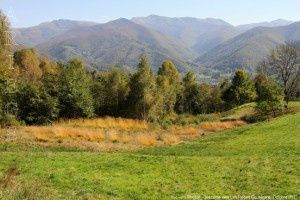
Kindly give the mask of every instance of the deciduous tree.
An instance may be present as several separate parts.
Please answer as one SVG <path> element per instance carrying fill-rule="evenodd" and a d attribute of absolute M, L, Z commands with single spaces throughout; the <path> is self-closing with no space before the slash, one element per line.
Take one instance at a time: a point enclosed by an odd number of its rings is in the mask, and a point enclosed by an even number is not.
<path fill-rule="evenodd" d="M 60 67 L 61 73 L 60 71 L 59 86 L 60 84 L 59 93 L 59 98 L 61 113 L 60 111 L 60 116 L 66 118 L 74 118 L 89 117 L 93 116 L 94 112 L 93 101 L 91 93 L 91 81 L 85 70 L 83 62 L 80 60 L 74 59 L 65 64 Z"/>
<path fill-rule="evenodd" d="M 52 122 L 58 118 L 59 111 L 58 107 L 58 103 L 57 99 L 50 96 L 44 88 L 40 84 L 33 82 L 22 82 L 19 89 L 17 94 L 18 108 L 18 118 L 23 121 L 27 124 L 47 124 Z"/>
<path fill-rule="evenodd" d="M 180 77 L 178 72 L 176 68 L 172 62 L 170 61 L 165 61 L 159 69 L 158 72 L 157 82 L 158 88 L 158 93 L 163 96 L 163 107 L 159 108 L 165 110 L 166 115 L 171 115 L 174 111 L 174 107 L 176 102 L 176 98 L 179 92 L 180 82 Z"/>
<path fill-rule="evenodd" d="M 155 76 L 154 76 L 152 71 L 147 57 L 143 56 L 138 66 L 138 71 L 132 75 L 130 82 L 130 91 L 128 101 L 128 105 L 131 110 L 130 112 L 132 117 L 138 118 L 146 120 L 152 120 L 153 117 L 155 118 L 155 116 L 151 116 L 149 114 L 151 109 L 154 104 L 155 99 L 156 85 Z"/>
<path fill-rule="evenodd" d="M 263 61 L 258 68 L 258 70 L 264 72 L 270 76 L 274 76 L 276 79 L 284 89 L 284 91 L 286 106 L 287 107 L 289 102 L 300 90 L 300 46 L 297 44 L 290 43 L 283 45 L 279 46 L 277 49 L 273 50 L 266 60 Z"/>
<path fill-rule="evenodd" d="M 275 82 L 264 74 L 259 74 L 255 79 L 255 84 L 257 95 L 256 102 L 258 111 L 263 114 L 267 114 L 271 113 L 275 118 L 277 111 L 281 110 L 283 106 L 283 102 L 284 96 L 283 89 Z"/>
<path fill-rule="evenodd" d="M 31 48 L 29 49 L 23 49 L 15 52 L 14 55 L 14 65 L 19 69 L 20 77 L 28 81 L 39 81 L 42 76 L 42 71 L 40 67 L 40 60 L 38 55 L 35 49 Z"/>
<path fill-rule="evenodd" d="M 227 90 L 225 90 L 222 97 L 224 101 L 226 101 L 230 107 L 241 105 L 245 103 L 251 102 L 255 99 L 256 95 L 254 84 L 254 83 L 250 78 L 248 74 L 243 70 L 237 70 L 234 77 L 233 76 L 232 82 L 230 86 Z"/>

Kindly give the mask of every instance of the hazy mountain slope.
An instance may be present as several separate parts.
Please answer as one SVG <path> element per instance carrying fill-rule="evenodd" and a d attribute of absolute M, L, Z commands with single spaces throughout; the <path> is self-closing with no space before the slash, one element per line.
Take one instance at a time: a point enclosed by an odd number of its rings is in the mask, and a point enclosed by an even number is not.
<path fill-rule="evenodd" d="M 275 20 L 270 22 L 266 22 L 254 23 L 241 25 L 237 26 L 238 29 L 242 31 L 246 31 L 252 29 L 252 28 L 261 27 L 271 27 L 286 26 L 291 24 L 294 22 L 282 19 L 277 19 L 279 20 Z"/>
<path fill-rule="evenodd" d="M 56 59 L 65 60 L 75 57 L 79 57 L 85 60 L 90 66 L 107 67 L 110 65 L 114 65 L 127 66 L 131 68 L 136 68 L 140 58 L 143 54 L 147 54 L 150 58 L 154 68 L 158 68 L 164 60 L 169 60 L 173 61 L 180 71 L 186 71 L 189 65 L 187 62 L 195 58 L 195 54 L 181 43 L 162 34 L 134 23 L 126 19 L 120 19 L 104 24 L 74 29 L 63 34 L 57 36 L 44 43 L 37 46 L 37 47 L 41 52 L 46 53 Z"/>
<path fill-rule="evenodd" d="M 273 49 L 278 45 L 287 42 L 300 40 L 300 21 L 287 26 L 277 27 L 269 28 L 271 27 L 260 27 L 252 29 L 224 43 L 220 45 L 203 55 L 198 58 L 197 62 L 201 63 L 205 67 L 218 69 L 222 71 L 231 71 L 241 67 L 246 68 L 253 70 L 259 61 L 266 57 L 270 52 Z"/>
<path fill-rule="evenodd" d="M 81 21 L 65 20 L 61 19 L 59 20 L 52 21 L 50 22 L 46 22 L 39 25 L 27 28 L 19 28 L 13 29 L 15 37 L 14 38 L 15 42 L 20 45 L 30 46 L 34 46 L 43 42 L 45 42 L 53 37 L 63 33 L 69 30 L 80 27 L 85 27 L 93 25 L 96 25 L 96 23 L 90 22 Z"/>
<path fill-rule="evenodd" d="M 187 17 L 183 18 L 173 18 L 150 15 L 152 16 L 145 17 L 133 18 L 132 21 L 139 24 L 144 26 L 158 31 L 167 35 L 175 37 L 200 54 L 205 52 L 209 50 L 223 42 L 241 33 L 233 26 L 222 20 L 210 18 L 204 19 L 191 18 Z"/>

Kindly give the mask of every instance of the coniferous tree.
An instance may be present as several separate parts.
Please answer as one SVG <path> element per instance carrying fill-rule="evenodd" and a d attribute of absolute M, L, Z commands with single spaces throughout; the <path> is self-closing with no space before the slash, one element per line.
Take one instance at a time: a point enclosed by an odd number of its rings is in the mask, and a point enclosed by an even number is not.
<path fill-rule="evenodd" d="M 60 71 L 61 69 L 59 80 L 59 98 L 61 113 L 60 111 L 60 116 L 66 118 L 74 118 L 89 117 L 93 116 L 94 112 L 93 101 L 91 93 L 91 82 L 90 78 L 87 74 L 83 65 L 82 61 L 75 59 L 70 61 L 66 64 L 60 66 Z"/>

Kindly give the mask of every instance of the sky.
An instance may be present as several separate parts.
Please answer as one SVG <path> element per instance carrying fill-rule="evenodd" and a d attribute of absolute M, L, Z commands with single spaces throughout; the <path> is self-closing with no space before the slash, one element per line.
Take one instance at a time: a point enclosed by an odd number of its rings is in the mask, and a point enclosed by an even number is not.
<path fill-rule="evenodd" d="M 128 18 L 146 16 L 153 14 L 162 16 L 173 17 L 220 18 L 234 25 L 244 24 L 258 22 L 270 21 L 278 19 L 284 19 L 294 21 L 300 21 L 300 0 L 0 0 L 0 8 L 9 18 L 13 27 L 27 27 L 40 24 L 40 23 L 57 19 L 69 19 L 76 20 L 91 21 L 103 23 L 109 21 L 120 18 Z"/>

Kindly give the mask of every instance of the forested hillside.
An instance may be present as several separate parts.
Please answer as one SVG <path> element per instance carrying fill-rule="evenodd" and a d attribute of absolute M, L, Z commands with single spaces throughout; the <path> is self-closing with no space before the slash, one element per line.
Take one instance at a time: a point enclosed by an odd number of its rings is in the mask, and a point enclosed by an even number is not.
<path fill-rule="evenodd" d="M 58 20 L 41 24 L 37 26 L 28 28 L 14 29 L 15 35 L 15 42 L 20 45 L 17 49 L 24 47 L 34 47 L 42 54 L 49 55 L 52 60 L 59 60 L 66 61 L 73 58 L 79 58 L 85 61 L 89 69 L 101 71 L 106 70 L 112 66 L 122 67 L 130 71 L 135 71 L 139 58 L 143 55 L 148 55 L 155 72 L 164 60 L 170 60 L 177 66 L 180 73 L 184 73 L 189 70 L 202 71 L 201 77 L 210 82 L 217 82 L 221 76 L 231 76 L 237 68 L 244 68 L 250 72 L 254 72 L 257 64 L 275 47 L 286 42 L 295 42 L 299 41 L 299 28 L 296 23 L 284 20 L 275 20 L 275 21 L 234 26 L 222 20 L 213 18 L 201 19 L 185 17 L 181 18 L 172 18 L 153 15 L 147 17 L 136 17 L 130 20 L 125 19 L 121 19 L 102 24 L 98 24 L 91 22 L 64 20 Z"/>
<path fill-rule="evenodd" d="M 155 70 L 157 70 L 160 64 L 165 60 L 170 60 L 176 64 L 181 72 L 187 71 L 192 65 L 190 61 L 194 59 L 196 54 L 180 42 L 175 39 L 171 39 L 168 37 L 155 31 L 147 29 L 126 19 L 120 19 L 105 24 L 75 29 L 55 37 L 44 43 L 38 45 L 37 47 L 40 51 L 49 55 L 53 58 L 64 61 L 76 57 L 81 58 L 88 64 L 93 67 L 102 69 L 117 65 L 120 66 L 126 66 L 131 69 L 136 69 L 139 58 L 143 55 L 148 55 Z"/>
<path fill-rule="evenodd" d="M 248 31 L 218 46 L 197 59 L 202 65 L 211 68 L 217 69 L 223 72 L 231 72 L 239 68 L 243 68 L 252 71 L 254 71 L 258 63 L 264 59 L 271 51 L 271 50 L 282 44 L 286 42 L 300 42 L 300 22 L 286 26 L 278 27 L 259 27 Z"/>

